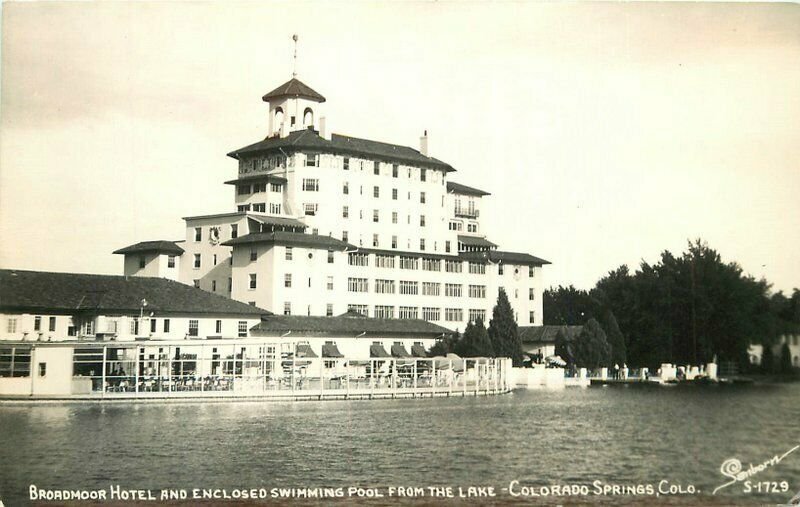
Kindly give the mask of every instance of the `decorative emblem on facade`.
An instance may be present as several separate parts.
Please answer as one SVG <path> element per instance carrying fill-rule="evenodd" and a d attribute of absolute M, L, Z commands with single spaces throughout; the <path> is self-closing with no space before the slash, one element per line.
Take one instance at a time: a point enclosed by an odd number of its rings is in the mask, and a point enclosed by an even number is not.
<path fill-rule="evenodd" d="M 215 226 L 210 228 L 209 239 L 209 243 L 213 245 L 217 245 L 220 241 L 220 228 L 217 226 Z"/>

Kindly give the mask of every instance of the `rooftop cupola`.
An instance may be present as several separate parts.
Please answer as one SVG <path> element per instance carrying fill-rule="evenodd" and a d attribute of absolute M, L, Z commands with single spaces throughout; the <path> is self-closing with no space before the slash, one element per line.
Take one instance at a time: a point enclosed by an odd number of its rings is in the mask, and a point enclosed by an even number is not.
<path fill-rule="evenodd" d="M 269 128 L 268 137 L 278 136 L 283 137 L 294 131 L 306 129 L 310 127 L 318 131 L 324 131 L 324 119 L 322 115 L 322 104 L 326 101 L 325 97 L 298 79 L 296 69 L 290 80 L 264 95 L 261 99 L 269 104 Z M 296 46 L 298 38 L 294 34 L 293 39 L 295 46 L 294 60 L 296 65 Z M 322 132 L 323 138 L 326 133 Z"/>

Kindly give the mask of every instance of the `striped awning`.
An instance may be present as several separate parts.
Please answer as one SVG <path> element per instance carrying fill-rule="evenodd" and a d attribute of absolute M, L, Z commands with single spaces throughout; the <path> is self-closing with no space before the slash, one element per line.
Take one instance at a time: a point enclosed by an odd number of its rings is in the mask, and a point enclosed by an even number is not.
<path fill-rule="evenodd" d="M 405 348 L 403 344 L 397 343 L 392 345 L 391 350 L 391 355 L 396 358 L 407 358 L 412 357 Z"/>
<path fill-rule="evenodd" d="M 308 344 L 298 344 L 296 347 L 296 358 L 317 358 L 317 355 Z"/>
<path fill-rule="evenodd" d="M 414 344 L 411 348 L 411 352 L 414 357 L 423 357 L 421 358 L 427 357 L 427 354 L 425 349 L 423 345 L 419 344 Z"/>
<path fill-rule="evenodd" d="M 391 356 L 385 350 L 382 345 L 378 344 L 372 344 L 370 347 L 370 357 L 375 358 L 390 358 Z"/>
<path fill-rule="evenodd" d="M 327 343 L 322 346 L 322 356 L 325 358 L 343 358 L 344 356 L 339 350 L 335 343 Z"/>

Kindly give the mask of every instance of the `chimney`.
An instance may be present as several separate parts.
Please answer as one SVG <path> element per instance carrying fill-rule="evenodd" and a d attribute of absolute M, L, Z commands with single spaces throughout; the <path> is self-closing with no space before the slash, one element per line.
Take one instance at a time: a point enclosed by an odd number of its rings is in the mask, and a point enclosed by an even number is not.
<path fill-rule="evenodd" d="M 325 139 L 328 139 L 327 127 L 326 122 L 326 117 L 322 116 L 324 117 L 320 117 L 319 122 L 319 136 Z"/>
<path fill-rule="evenodd" d="M 427 130 L 425 130 L 423 135 L 420 139 L 420 153 L 425 156 L 429 156 L 428 153 L 428 139 Z"/>

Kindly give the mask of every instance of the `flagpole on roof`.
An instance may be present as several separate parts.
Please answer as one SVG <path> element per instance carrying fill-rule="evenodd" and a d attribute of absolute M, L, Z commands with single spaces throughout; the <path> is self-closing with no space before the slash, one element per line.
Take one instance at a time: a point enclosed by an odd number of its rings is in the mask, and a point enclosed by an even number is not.
<path fill-rule="evenodd" d="M 292 77 L 296 79 L 297 71 L 296 73 L 297 53 L 297 46 L 298 36 L 297 34 L 293 34 L 292 39 L 294 42 L 293 64 L 293 70 Z"/>

